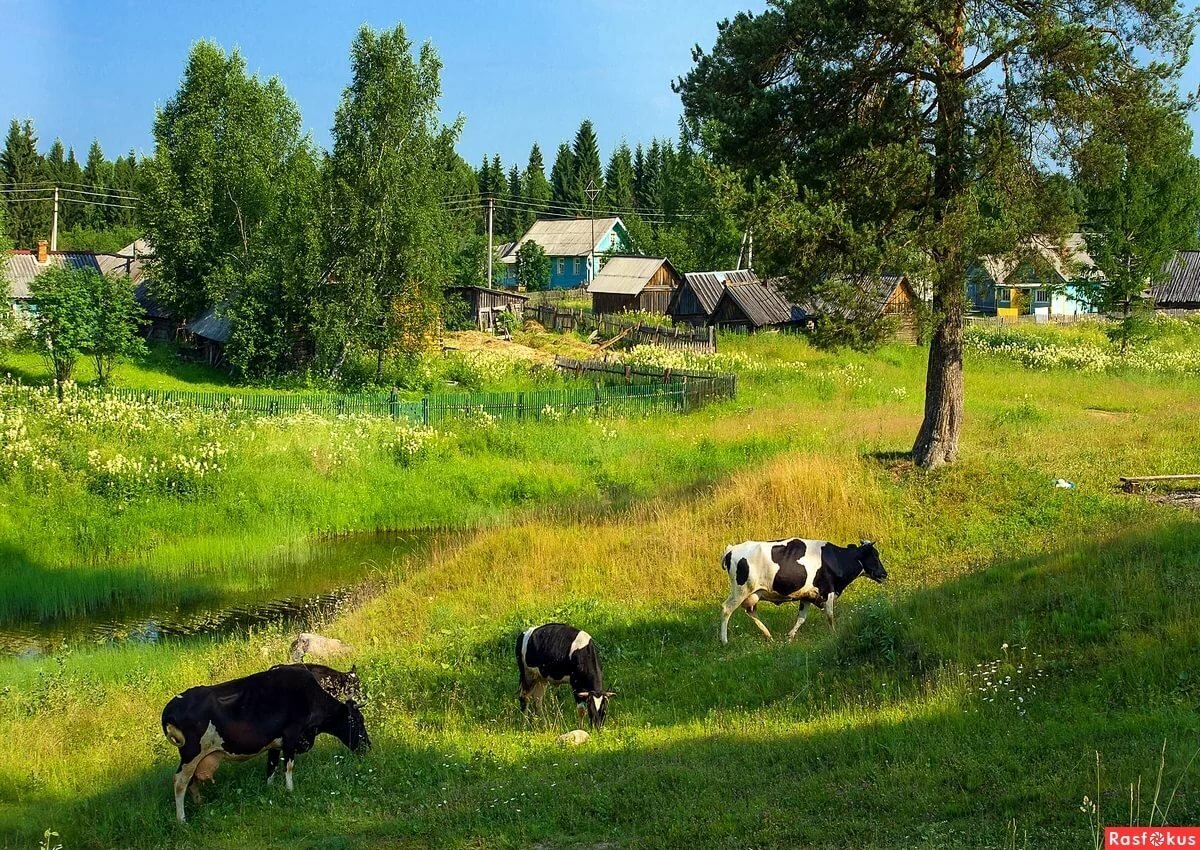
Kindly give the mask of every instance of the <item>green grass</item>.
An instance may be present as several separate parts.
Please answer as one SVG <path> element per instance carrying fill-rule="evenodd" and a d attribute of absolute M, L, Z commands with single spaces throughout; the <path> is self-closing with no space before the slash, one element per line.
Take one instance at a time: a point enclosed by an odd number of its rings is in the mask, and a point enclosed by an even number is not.
<path fill-rule="evenodd" d="M 47 827 L 62 833 L 64 847 L 895 847 L 1092 847 L 1083 795 L 1097 800 L 1097 752 L 1102 821 L 1128 824 L 1131 783 L 1145 824 L 1165 742 L 1160 808 L 1170 799 L 1169 823 L 1200 823 L 1197 762 L 1200 628 L 1199 524 L 1194 515 L 1117 492 L 1117 475 L 1200 469 L 1200 383 L 1189 378 L 1025 370 L 997 359 L 969 364 L 963 458 L 933 475 L 914 470 L 903 458 L 920 416 L 922 352 L 897 346 L 873 355 L 825 355 L 791 339 L 766 336 L 723 342 L 751 357 L 737 401 L 692 414 L 607 423 L 567 422 L 510 431 L 464 431 L 448 449 L 387 473 L 380 460 L 331 479 L 293 470 L 292 536 L 338 517 L 345 529 L 425 516 L 433 523 L 482 520 L 463 506 L 485 504 L 486 524 L 385 570 L 381 594 L 324 629 L 352 643 L 371 698 L 365 711 L 375 747 L 360 760 L 326 740 L 298 761 L 295 793 L 262 783 L 263 760 L 222 767 L 204 805 L 189 807 L 189 825 L 174 824 L 168 784 L 176 762 L 157 725 L 162 704 L 183 687 L 248 672 L 283 658 L 289 636 L 272 629 L 239 638 L 73 652 L 54 659 L 0 662 L 0 735 L 12 743 L 0 757 L 0 845 L 33 847 Z M 813 616 L 795 643 L 765 644 L 742 613 L 734 614 L 728 648 L 716 642 L 718 606 L 727 589 L 717 561 L 726 543 L 790 533 L 878 541 L 892 578 L 884 586 L 856 583 L 842 600 L 837 633 Z M 520 627 L 554 617 L 574 622 L 594 634 L 615 698 L 606 731 L 578 749 L 559 748 L 553 737 L 574 726 L 568 710 L 529 725 L 517 714 L 512 642 Z M 237 473 L 242 490 L 259 480 L 256 509 L 222 515 L 233 489 L 209 496 L 213 505 L 156 506 L 155 525 L 195 521 L 208 541 L 239 521 L 262 533 L 282 517 L 262 483 L 279 470 L 267 454 Z M 795 610 L 764 607 L 763 618 L 779 636 L 791 626 Z M 306 429 L 298 458 L 328 439 Z M 184 558 L 191 531 L 170 543 Z M 1078 484 L 1072 491 L 1052 487 L 1058 476 Z"/>

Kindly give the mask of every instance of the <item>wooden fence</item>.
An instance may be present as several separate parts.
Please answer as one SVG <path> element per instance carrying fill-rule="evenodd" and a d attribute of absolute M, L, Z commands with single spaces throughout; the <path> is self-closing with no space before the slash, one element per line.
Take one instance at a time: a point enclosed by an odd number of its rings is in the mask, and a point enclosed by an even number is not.
<path fill-rule="evenodd" d="M 536 320 L 548 330 L 557 332 L 584 331 L 594 330 L 596 326 L 595 318 L 588 312 L 581 309 L 564 309 L 546 305 L 526 305 L 524 318 Z"/>
<path fill-rule="evenodd" d="M 352 394 L 314 393 L 278 394 L 120 388 L 76 390 L 148 404 L 188 407 L 269 416 L 309 413 L 321 415 L 363 415 L 384 417 L 427 425 L 485 414 L 498 419 L 538 421 L 584 410 L 595 415 L 639 414 L 662 410 L 690 410 L 710 398 L 731 396 L 734 389 L 729 376 L 634 368 L 632 374 L 619 367 L 564 360 L 572 366 L 563 370 L 594 378 L 589 385 L 524 391 L 435 394 L 414 400 L 400 398 L 396 393 Z M 3 392 L 31 396 L 53 393 L 48 387 L 8 384 Z"/>
<path fill-rule="evenodd" d="M 537 321 L 547 329 L 557 332 L 581 331 L 586 332 L 597 331 L 601 336 L 614 337 L 622 335 L 632 344 L 649 344 L 675 350 L 683 350 L 701 353 L 711 353 L 716 351 L 716 333 L 713 327 L 668 327 L 645 324 L 639 320 L 632 322 L 622 319 L 619 314 L 596 316 L 582 309 L 569 310 L 550 306 L 532 306 L 526 305 L 525 316 Z"/>
<path fill-rule="evenodd" d="M 682 406 L 684 410 L 691 409 L 711 400 L 733 398 L 736 394 L 736 375 L 732 374 L 690 370 L 664 369 L 603 361 L 582 361 L 558 356 L 555 361 L 556 368 L 580 377 L 586 374 L 599 376 L 608 381 L 618 381 L 629 387 L 658 385 L 683 388 Z"/>
<path fill-rule="evenodd" d="M 1031 315 L 1009 316 L 965 316 L 966 324 L 1002 326 L 1009 326 L 1023 324 L 1072 324 L 1097 321 L 1105 317 L 1090 312 L 1066 315 Z"/>

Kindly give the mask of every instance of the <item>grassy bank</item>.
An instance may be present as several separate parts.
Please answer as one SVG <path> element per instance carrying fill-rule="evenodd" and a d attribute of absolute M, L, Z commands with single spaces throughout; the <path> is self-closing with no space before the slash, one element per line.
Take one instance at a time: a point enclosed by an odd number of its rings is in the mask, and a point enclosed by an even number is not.
<path fill-rule="evenodd" d="M 424 456 L 396 469 L 412 489 L 439 475 L 502 478 L 555 457 L 555 481 L 574 481 L 575 489 L 530 501 L 507 521 L 439 547 L 416 562 L 383 568 L 385 591 L 326 630 L 352 642 L 371 697 L 366 712 L 375 746 L 362 760 L 325 741 L 298 762 L 295 794 L 262 784 L 262 761 L 226 766 L 186 827 L 174 824 L 167 787 L 176 762 L 156 723 L 163 703 L 182 687 L 255 670 L 284 656 L 288 636 L 270 631 L 238 639 L 81 652 L 36 662 L 0 662 L 0 736 L 22 742 L 0 756 L 0 845 L 33 847 L 47 827 L 61 832 L 64 847 L 677 847 L 1091 847 L 1091 820 L 1082 799 L 1099 800 L 1104 823 L 1147 822 L 1164 743 L 1160 805 L 1170 823 L 1200 822 L 1200 783 L 1195 763 L 1200 689 L 1193 663 L 1200 645 L 1199 525 L 1194 515 L 1116 492 L 1117 475 L 1200 468 L 1200 388 L 1193 378 L 1026 370 L 1000 359 L 973 362 L 968 371 L 967 429 L 961 462 L 932 476 L 912 469 L 903 456 L 920 417 L 921 352 L 898 347 L 870 356 L 818 355 L 794 340 L 766 337 L 742 342 L 743 393 L 736 402 L 693 415 L 612 423 L 568 422 L 510 435 L 502 451 L 472 432 L 456 438 L 449 463 Z M 727 588 L 717 562 L 727 542 L 789 533 L 878 541 L 892 578 L 885 587 L 857 584 L 847 593 L 837 634 L 813 617 L 794 644 L 765 644 L 740 612 L 732 621 L 730 647 L 716 641 L 717 607 Z M 577 750 L 552 743 L 572 722 L 559 714 L 528 727 L 516 711 L 512 637 L 525 624 L 555 618 L 576 622 L 596 636 L 616 697 L 605 732 Z M 368 475 L 297 479 L 298 495 L 347 492 L 382 506 L 399 480 L 371 467 Z M 441 478 L 410 511 L 429 511 L 462 478 Z M 766 609 L 762 617 L 778 635 L 790 627 L 795 611 Z M 1076 483 L 1072 491 L 1051 486 L 1060 476 Z M 1131 782 L 1141 810 L 1129 813 Z"/>

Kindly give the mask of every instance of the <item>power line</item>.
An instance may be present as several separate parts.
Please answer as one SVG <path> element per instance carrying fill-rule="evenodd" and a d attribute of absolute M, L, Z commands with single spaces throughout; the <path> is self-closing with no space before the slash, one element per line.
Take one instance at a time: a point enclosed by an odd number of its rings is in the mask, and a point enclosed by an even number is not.
<path fill-rule="evenodd" d="M 96 201 L 92 201 L 75 198 L 64 198 L 60 196 L 59 200 L 92 205 L 102 207 L 108 207 L 126 210 L 137 210 L 138 207 L 130 205 L 125 205 Z M 8 198 L 5 203 L 52 203 L 54 199 L 54 195 L 48 195 L 43 197 L 29 198 Z"/>

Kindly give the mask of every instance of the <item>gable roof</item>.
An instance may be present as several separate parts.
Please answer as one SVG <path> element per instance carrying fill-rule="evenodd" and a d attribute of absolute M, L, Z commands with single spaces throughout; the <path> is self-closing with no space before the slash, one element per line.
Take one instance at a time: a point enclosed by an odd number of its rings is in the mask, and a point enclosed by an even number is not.
<path fill-rule="evenodd" d="M 752 282 L 727 284 L 718 304 L 730 300 L 756 328 L 785 324 L 803 320 L 806 311 L 797 305 L 792 305 L 783 297 L 774 283 L 756 280 Z"/>
<path fill-rule="evenodd" d="M 587 288 L 589 293 L 639 295 L 664 264 L 669 267 L 674 275 L 678 276 L 668 259 L 636 256 L 616 256 L 609 259 Z"/>
<path fill-rule="evenodd" d="M 805 309 L 814 314 L 835 315 L 848 319 L 858 316 L 876 317 L 882 313 L 897 287 L 908 284 L 905 276 L 891 273 L 883 273 L 878 275 L 862 275 L 853 279 L 848 278 L 840 279 L 852 284 L 846 288 L 846 299 L 835 300 L 829 296 L 814 294 L 805 304 Z M 913 297 L 917 297 L 914 290 Z"/>
<path fill-rule="evenodd" d="M 757 281 L 757 276 L 749 269 L 703 272 L 690 272 L 683 275 L 684 282 L 692 291 L 706 314 L 711 315 L 721 298 L 727 283 L 732 284 L 750 283 Z"/>
<path fill-rule="evenodd" d="M 187 330 L 196 335 L 220 343 L 227 343 L 230 335 L 230 322 L 226 312 L 228 305 L 223 303 L 208 308 L 186 323 Z"/>
<path fill-rule="evenodd" d="M 1180 303 L 1200 303 L 1200 250 L 1179 250 L 1168 263 L 1166 271 L 1167 278 L 1151 288 L 1151 296 L 1155 303 L 1173 304 Z"/>
<path fill-rule="evenodd" d="M 29 287 L 36 276 L 50 268 L 89 268 L 102 273 L 102 269 L 97 259 L 98 255 L 86 252 L 58 252 L 50 253 L 45 264 L 38 263 L 36 254 L 26 250 L 18 250 L 9 253 L 4 271 L 4 276 L 11 288 L 11 299 L 28 300 L 31 296 Z"/>
<path fill-rule="evenodd" d="M 451 292 L 460 292 L 472 290 L 481 292 L 501 295 L 507 298 L 511 298 L 523 301 L 527 301 L 530 297 L 526 294 L 506 289 L 493 288 L 480 285 L 463 284 L 465 285 L 454 285 L 446 287 L 446 291 Z"/>
<path fill-rule="evenodd" d="M 596 247 L 614 226 L 625 227 L 618 216 L 591 219 L 586 218 L 566 219 L 538 219 L 501 260 L 513 262 L 520 247 L 529 241 L 536 241 L 548 256 L 583 256 L 597 251 Z"/>
<path fill-rule="evenodd" d="M 1053 238 L 1043 235 L 1035 235 L 1007 255 L 990 255 L 980 258 L 979 265 L 994 283 L 1021 287 L 1022 282 L 1008 280 L 1025 261 L 1032 259 L 1045 261 L 1063 284 L 1082 279 L 1103 279 L 1102 273 L 1095 269 L 1095 262 L 1087 250 L 1085 236 L 1080 233 L 1073 233 L 1066 236 L 1060 247 Z"/>

